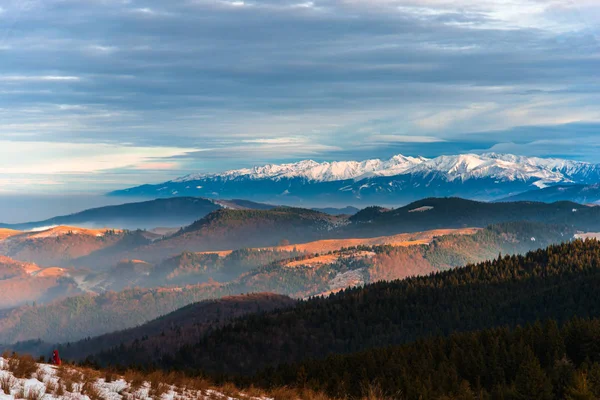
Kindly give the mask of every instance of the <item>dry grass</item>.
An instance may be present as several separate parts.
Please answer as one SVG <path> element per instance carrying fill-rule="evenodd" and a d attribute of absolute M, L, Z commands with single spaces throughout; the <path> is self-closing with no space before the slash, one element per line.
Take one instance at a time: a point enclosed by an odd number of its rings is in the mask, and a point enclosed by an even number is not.
<path fill-rule="evenodd" d="M 271 390 L 268 396 L 273 398 L 275 400 L 298 400 L 299 398 L 298 392 L 296 390 L 286 387 L 280 387 Z"/>
<path fill-rule="evenodd" d="M 284 387 L 273 389 L 269 392 L 259 388 L 251 387 L 242 390 L 230 382 L 216 387 L 208 380 L 201 377 L 192 378 L 180 372 L 167 372 L 157 371 L 147 374 L 134 370 L 128 370 L 121 377 L 112 370 L 99 371 L 91 369 L 64 365 L 56 368 L 56 379 L 49 377 L 47 372 L 40 368 L 32 357 L 14 355 L 8 356 L 7 368 L 14 376 L 8 374 L 0 376 L 0 387 L 5 395 L 17 389 L 15 399 L 40 400 L 44 398 L 45 393 L 56 397 L 67 396 L 86 396 L 91 400 L 104 400 L 97 382 L 103 378 L 105 382 L 113 382 L 122 378 L 130 385 L 119 393 L 124 399 L 133 400 L 150 398 L 159 400 L 167 393 L 174 392 L 174 399 L 213 399 L 223 400 L 229 398 L 252 400 L 267 397 L 277 400 L 333 400 L 323 394 L 307 390 Z M 46 385 L 41 387 L 25 388 L 15 378 L 23 379 L 32 377 L 35 373 L 36 378 Z M 374 387 L 366 391 L 363 400 L 388 400 L 396 397 L 385 397 Z M 145 389 L 149 384 L 149 391 Z"/>
<path fill-rule="evenodd" d="M 50 379 L 45 382 L 46 388 L 46 393 L 51 393 L 55 394 L 57 390 L 59 385 L 51 379 Z"/>
<path fill-rule="evenodd" d="M 146 380 L 144 376 L 144 375 L 137 371 L 129 370 L 125 372 L 124 377 L 125 381 L 129 383 L 132 391 L 136 391 L 140 389 L 144 384 Z"/>
<path fill-rule="evenodd" d="M 64 381 L 64 388 L 66 392 L 74 393 L 75 391 L 75 382 L 72 380 L 68 380 Z"/>
<path fill-rule="evenodd" d="M 105 370 L 104 378 L 105 382 L 110 383 L 116 380 L 117 378 L 114 372 L 109 370 L 107 370 L 106 372 Z"/>
<path fill-rule="evenodd" d="M 61 365 L 57 370 L 56 375 L 59 379 L 59 383 L 63 386 L 66 391 L 73 393 L 76 391 L 77 384 L 83 380 L 83 374 L 71 368 L 64 365 Z"/>
<path fill-rule="evenodd" d="M 364 393 L 366 394 L 362 398 L 362 400 L 403 400 L 404 396 L 400 393 L 395 394 L 394 396 L 390 396 L 386 395 L 378 384 L 372 384 L 365 388 Z"/>
<path fill-rule="evenodd" d="M 25 398 L 27 400 L 40 400 L 44 399 L 45 391 L 43 387 L 38 387 L 36 388 L 30 387 L 27 391 Z"/>
<path fill-rule="evenodd" d="M 304 400 L 331 400 L 331 398 L 326 395 L 322 393 L 315 392 L 311 390 L 301 390 L 299 395 L 299 399 L 300 398 Z"/>
<path fill-rule="evenodd" d="M 5 375 L 0 378 L 0 388 L 2 389 L 3 393 L 9 395 L 16 384 L 16 380 L 10 375 Z"/>
<path fill-rule="evenodd" d="M 65 388 L 61 382 L 59 381 L 58 381 L 56 389 L 54 393 L 58 396 L 64 396 L 65 394 Z"/>
<path fill-rule="evenodd" d="M 40 368 L 39 367 L 35 373 L 35 377 L 38 381 L 43 382 L 44 382 L 47 375 L 46 371 L 44 369 Z"/>
<path fill-rule="evenodd" d="M 33 357 L 29 355 L 25 355 L 21 356 L 14 354 L 9 358 L 8 363 L 8 370 L 12 373 L 14 377 L 20 379 L 24 378 L 27 379 L 31 378 L 32 375 L 38 371 L 38 367 L 36 362 Z"/>
<path fill-rule="evenodd" d="M 9 351 L 5 350 L 2 354 L 2 356 L 1 357 L 6 360 L 10 359 L 11 357 L 11 353 Z"/>
<path fill-rule="evenodd" d="M 99 390 L 93 382 L 89 381 L 87 381 L 82 385 L 81 394 L 83 395 L 87 395 L 90 399 L 91 400 L 104 400 L 104 398 Z"/>

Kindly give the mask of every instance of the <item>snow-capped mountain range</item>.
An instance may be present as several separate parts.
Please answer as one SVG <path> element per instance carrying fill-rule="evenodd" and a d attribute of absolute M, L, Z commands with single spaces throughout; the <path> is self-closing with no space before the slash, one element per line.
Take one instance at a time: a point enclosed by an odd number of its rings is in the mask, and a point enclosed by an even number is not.
<path fill-rule="evenodd" d="M 307 202 L 318 203 L 343 201 L 347 203 L 370 203 L 377 202 L 391 204 L 432 196 L 452 196 L 467 197 L 482 200 L 492 200 L 558 184 L 595 184 L 600 182 L 600 164 L 561 159 L 529 157 L 506 154 L 487 153 L 483 154 L 466 154 L 428 158 L 397 155 L 387 160 L 374 159 L 362 161 L 317 162 L 310 160 L 278 165 L 272 164 L 211 174 L 191 174 L 160 185 L 147 185 L 110 193 L 114 195 L 128 195 L 162 197 L 190 195 L 219 198 L 226 197 L 242 197 L 254 200 L 299 203 Z"/>

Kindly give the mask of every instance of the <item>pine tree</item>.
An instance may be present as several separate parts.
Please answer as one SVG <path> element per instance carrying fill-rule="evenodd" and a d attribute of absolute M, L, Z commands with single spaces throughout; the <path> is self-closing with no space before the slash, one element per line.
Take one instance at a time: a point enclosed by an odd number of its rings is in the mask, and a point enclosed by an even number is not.
<path fill-rule="evenodd" d="M 553 400 L 552 386 L 550 381 L 543 369 L 541 367 L 538 359 L 534 356 L 533 352 L 529 350 L 519 368 L 516 380 L 516 398 L 519 400 Z"/>
<path fill-rule="evenodd" d="M 590 388 L 586 372 L 578 372 L 574 377 L 572 385 L 566 390 L 565 397 L 566 400 L 593 400 L 598 398 L 593 394 Z"/>

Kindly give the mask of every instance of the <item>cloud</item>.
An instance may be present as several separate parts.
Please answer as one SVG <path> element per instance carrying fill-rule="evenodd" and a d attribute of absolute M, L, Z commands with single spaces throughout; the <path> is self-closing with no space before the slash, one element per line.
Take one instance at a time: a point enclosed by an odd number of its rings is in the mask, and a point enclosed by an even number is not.
<path fill-rule="evenodd" d="M 368 138 L 368 140 L 377 143 L 433 143 L 444 142 L 445 140 L 441 138 L 437 137 L 427 136 L 420 136 L 398 135 L 373 135 Z"/>
<path fill-rule="evenodd" d="M 6 75 L 4 76 L 0 75 L 0 81 L 9 82 L 63 82 L 78 81 L 81 79 L 76 76 L 58 76 L 54 75 L 34 76 L 12 75 Z"/>
<path fill-rule="evenodd" d="M 145 163 L 135 164 L 132 168 L 136 170 L 173 170 L 177 169 L 180 165 L 174 162 L 143 162 Z"/>
<path fill-rule="evenodd" d="M 29 1 L 9 0 L 2 3 L 0 39 L 0 139 L 50 145 L 21 148 L 31 165 L 12 158 L 0 162 L 0 170 L 36 174 L 48 160 L 58 175 L 74 170 L 68 181 L 82 188 L 86 183 L 76 175 L 91 170 L 99 187 L 122 186 L 137 179 L 153 181 L 171 174 L 235 168 L 265 161 L 293 161 L 299 158 L 338 159 L 355 156 L 387 157 L 391 151 L 427 154 L 499 147 L 542 155 L 560 152 L 564 142 L 541 143 L 535 127 L 571 131 L 567 126 L 600 123 L 599 44 L 600 4 L 593 0 L 567 2 L 560 0 L 320 0 L 170 1 L 147 0 L 142 3 L 117 0 L 87 1 L 65 0 Z M 569 153 L 584 159 L 598 158 L 596 147 L 588 146 Z M 50 157 L 62 142 L 79 146 L 77 151 L 63 152 L 61 160 Z M 528 139 L 529 146 L 512 138 L 517 130 Z M 189 153 L 188 149 L 212 149 Z"/>
<path fill-rule="evenodd" d="M 166 163 L 156 163 L 151 160 L 175 157 L 198 151 L 198 149 L 188 149 L 169 147 L 139 147 L 123 145 L 96 143 L 67 143 L 18 141 L 8 141 L 2 140 L 0 144 L 0 158 L 2 162 L 0 166 L 0 174 L 25 175 L 52 175 L 94 173 L 131 167 L 131 168 L 148 169 L 143 166 L 154 166 L 164 167 Z"/>

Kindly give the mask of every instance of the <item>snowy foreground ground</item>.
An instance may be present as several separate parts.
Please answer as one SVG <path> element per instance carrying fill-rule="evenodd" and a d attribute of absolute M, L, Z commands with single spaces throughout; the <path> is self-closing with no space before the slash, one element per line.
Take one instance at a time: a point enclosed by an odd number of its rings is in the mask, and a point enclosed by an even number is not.
<path fill-rule="evenodd" d="M 273 400 L 267 397 L 253 397 L 243 394 L 230 394 L 226 395 L 214 389 L 188 389 L 162 384 L 159 391 L 148 382 L 139 382 L 134 389 L 132 382 L 127 382 L 123 377 L 115 376 L 110 382 L 106 382 L 105 378 L 97 377 L 92 379 L 79 369 L 64 366 L 62 371 L 53 366 L 45 364 L 37 364 L 38 370 L 28 378 L 17 379 L 9 369 L 8 361 L 0 356 L 0 400 L 11 399 L 44 400 L 66 399 L 97 400 L 118 400 L 122 399 L 141 400 L 186 400 L 191 399 L 206 400 L 232 400 L 236 399 L 255 400 Z"/>

